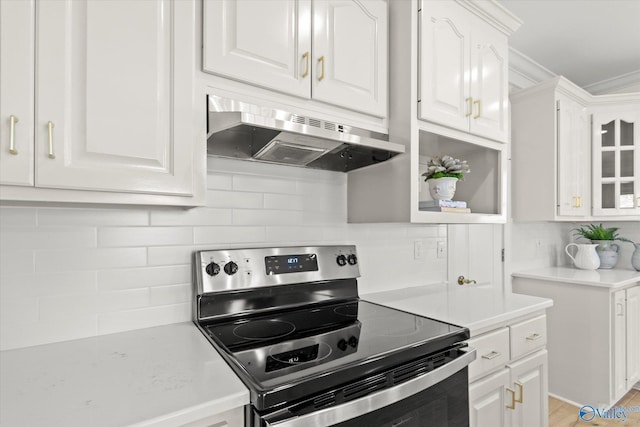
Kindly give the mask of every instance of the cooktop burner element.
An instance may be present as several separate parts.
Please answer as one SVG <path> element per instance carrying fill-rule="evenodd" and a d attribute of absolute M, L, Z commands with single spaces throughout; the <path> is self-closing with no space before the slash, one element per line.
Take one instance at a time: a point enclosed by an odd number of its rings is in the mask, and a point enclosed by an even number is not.
<path fill-rule="evenodd" d="M 265 319 L 261 320 L 249 321 L 238 325 L 233 329 L 233 333 L 236 337 L 249 340 L 269 340 L 284 337 L 291 334 L 295 331 L 295 325 L 287 321 L 276 319 Z"/>

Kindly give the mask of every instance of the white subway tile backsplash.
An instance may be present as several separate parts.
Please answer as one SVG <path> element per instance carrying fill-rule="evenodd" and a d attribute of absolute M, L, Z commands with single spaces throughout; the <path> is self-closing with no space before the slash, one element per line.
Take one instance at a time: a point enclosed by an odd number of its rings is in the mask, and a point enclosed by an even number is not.
<path fill-rule="evenodd" d="M 213 190 L 232 190 L 232 176 L 219 173 L 213 173 L 209 172 L 207 178 L 207 188 Z"/>
<path fill-rule="evenodd" d="M 162 286 L 150 288 L 150 304 L 154 306 L 168 305 L 172 304 L 189 303 L 193 302 L 193 285 L 190 283 L 181 284 L 168 286 Z"/>
<path fill-rule="evenodd" d="M 266 241 L 272 242 L 296 244 L 303 243 L 311 244 L 314 242 L 322 242 L 324 239 L 323 227 L 297 226 L 274 226 L 266 228 Z"/>
<path fill-rule="evenodd" d="M 0 252 L 0 277 L 19 274 L 32 273 L 35 271 L 35 254 L 33 251 L 25 250 L 3 249 Z M 3 231 L 0 235 L 4 235 Z"/>
<path fill-rule="evenodd" d="M 215 227 L 194 227 L 194 243 L 202 245 L 209 244 L 223 244 L 227 243 L 231 245 L 241 243 L 260 243 L 265 242 L 265 227 L 248 227 L 236 226 L 231 227 L 217 226 Z"/>
<path fill-rule="evenodd" d="M 188 321 L 192 320 L 191 314 L 192 302 L 179 304 L 162 306 L 133 310 L 128 310 L 98 315 L 98 334 L 106 334 L 126 331 L 136 329 Z"/>
<path fill-rule="evenodd" d="M 96 296 L 96 305 L 98 313 L 104 313 L 115 312 L 146 307 L 150 306 L 150 293 L 149 288 L 141 288 L 139 289 L 131 289 L 115 291 L 99 292 Z"/>
<path fill-rule="evenodd" d="M 103 247 L 161 246 L 172 245 L 183 245 L 193 243 L 193 237 L 192 228 L 186 227 L 109 227 L 98 229 L 98 246 Z"/>
<path fill-rule="evenodd" d="M 11 230 L 3 230 L 0 240 L 0 250 L 4 251 L 34 249 L 62 249 L 85 248 L 94 248 L 97 246 L 96 241 L 96 228 L 76 228 L 72 229 L 66 228 L 16 228 Z"/>
<path fill-rule="evenodd" d="M 94 209 L 72 208 L 37 208 L 37 216 L 38 226 L 42 227 L 49 226 L 72 226 L 70 227 L 85 226 L 145 226 L 149 224 L 149 212 L 145 210 L 137 210 L 124 208 L 120 209 Z"/>
<path fill-rule="evenodd" d="M 305 216 L 304 212 L 298 211 L 263 210 L 248 210 L 238 209 L 233 211 L 233 221 L 234 225 L 245 225 L 249 226 L 262 225 L 293 225 L 302 224 Z"/>
<path fill-rule="evenodd" d="M 189 282 L 191 281 L 192 268 L 189 259 L 184 265 L 173 265 L 151 266 L 129 269 L 111 269 L 98 271 L 97 276 L 97 286 L 99 291 L 133 289 L 175 284 Z"/>
<path fill-rule="evenodd" d="M 297 194 L 297 187 L 296 182 L 286 178 L 274 178 L 261 176 L 241 175 L 233 175 L 233 191 L 248 192 L 277 193 L 286 194 Z"/>
<path fill-rule="evenodd" d="M 201 208 L 199 209 L 160 211 L 151 211 L 150 225 L 155 226 L 173 226 L 216 225 L 228 225 L 232 224 L 232 209 Z"/>
<path fill-rule="evenodd" d="M 36 272 L 57 272 L 79 270 L 98 270 L 112 268 L 117 268 L 141 266 L 146 265 L 147 257 L 147 248 L 103 248 L 99 249 L 49 251 L 35 251 Z"/>
<path fill-rule="evenodd" d="M 261 193 L 241 193 L 225 191 L 208 190 L 206 196 L 206 203 L 208 207 L 227 208 L 259 209 L 264 207 L 264 195 Z"/>
<path fill-rule="evenodd" d="M 2 206 L 0 209 L 0 228 L 23 227 L 27 227 L 36 226 L 37 220 L 36 210 L 34 208 L 6 207 Z"/>
<path fill-rule="evenodd" d="M 217 158 L 208 158 L 207 206 L 191 209 L 156 207 L 146 208 L 0 207 L 0 299 L 0 349 L 8 349 L 191 320 L 193 295 L 192 272 L 193 253 L 198 250 L 277 245 L 355 244 L 358 249 L 362 276 L 359 283 L 361 293 L 432 283 L 446 279 L 446 259 L 436 258 L 435 249 L 438 240 L 446 240 L 446 226 L 395 224 L 347 224 L 347 174 Z M 423 240 L 425 260 L 413 261 L 413 246 L 416 239 Z"/>

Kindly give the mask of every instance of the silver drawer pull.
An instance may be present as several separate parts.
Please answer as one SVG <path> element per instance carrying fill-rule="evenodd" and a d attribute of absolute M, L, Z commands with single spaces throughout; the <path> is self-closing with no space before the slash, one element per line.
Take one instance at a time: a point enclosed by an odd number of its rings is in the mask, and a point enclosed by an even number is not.
<path fill-rule="evenodd" d="M 533 341 L 537 340 L 543 337 L 541 336 L 543 335 L 536 333 L 535 333 L 531 335 L 526 337 L 526 340 Z"/>
<path fill-rule="evenodd" d="M 495 351 L 491 351 L 490 353 L 483 355 L 482 356 L 483 359 L 490 360 L 494 359 L 502 355 L 500 354 L 502 353 Z"/>

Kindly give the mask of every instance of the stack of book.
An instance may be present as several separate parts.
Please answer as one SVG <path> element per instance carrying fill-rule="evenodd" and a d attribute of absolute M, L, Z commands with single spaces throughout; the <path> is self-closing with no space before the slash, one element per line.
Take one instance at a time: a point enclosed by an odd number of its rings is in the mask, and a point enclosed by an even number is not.
<path fill-rule="evenodd" d="M 468 208 L 465 201 L 439 200 L 431 200 L 427 201 L 419 201 L 419 210 L 423 211 L 446 212 L 469 213 L 472 211 Z"/>

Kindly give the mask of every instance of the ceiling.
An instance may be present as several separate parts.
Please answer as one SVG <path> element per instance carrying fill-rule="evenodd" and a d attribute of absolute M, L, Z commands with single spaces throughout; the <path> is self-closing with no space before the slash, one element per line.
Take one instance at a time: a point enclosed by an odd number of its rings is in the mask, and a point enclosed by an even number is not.
<path fill-rule="evenodd" d="M 587 89 L 617 79 L 627 84 L 640 84 L 640 0 L 498 0 L 498 2 L 523 21 L 522 25 L 511 37 L 509 41 L 511 48 L 526 56 L 556 75 L 563 75 L 577 85 Z"/>

